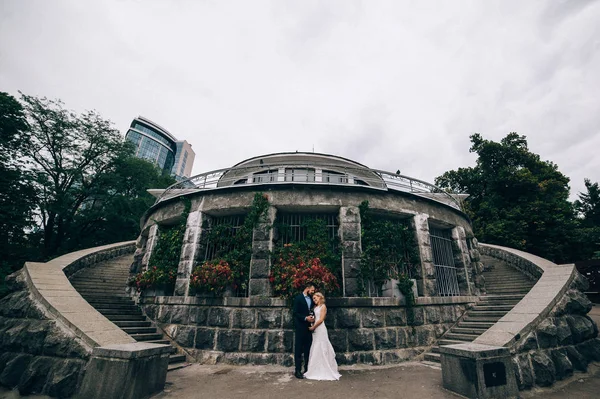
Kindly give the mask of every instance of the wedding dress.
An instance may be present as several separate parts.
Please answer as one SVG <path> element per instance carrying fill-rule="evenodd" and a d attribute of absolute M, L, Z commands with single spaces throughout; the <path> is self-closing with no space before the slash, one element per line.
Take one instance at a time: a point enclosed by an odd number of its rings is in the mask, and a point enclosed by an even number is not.
<path fill-rule="evenodd" d="M 314 331 L 312 344 L 310 350 L 308 365 L 308 370 L 304 375 L 305 379 L 322 380 L 338 380 L 341 376 L 338 371 L 338 367 L 335 358 L 335 352 L 329 340 L 327 329 L 323 321 Z M 321 315 L 322 306 L 319 306 L 314 309 L 315 316 L 315 320 L 319 320 Z"/>

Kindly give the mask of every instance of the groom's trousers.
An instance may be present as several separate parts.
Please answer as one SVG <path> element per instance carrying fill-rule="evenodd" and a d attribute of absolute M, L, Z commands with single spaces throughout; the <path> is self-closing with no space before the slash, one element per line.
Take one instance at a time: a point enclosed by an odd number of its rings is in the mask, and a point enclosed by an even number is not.
<path fill-rule="evenodd" d="M 296 330 L 295 333 L 295 349 L 294 353 L 295 367 L 295 372 L 302 372 L 302 356 L 304 356 L 305 369 L 308 369 L 308 363 L 311 345 L 312 343 L 312 333 L 307 329 L 306 331 Z"/>

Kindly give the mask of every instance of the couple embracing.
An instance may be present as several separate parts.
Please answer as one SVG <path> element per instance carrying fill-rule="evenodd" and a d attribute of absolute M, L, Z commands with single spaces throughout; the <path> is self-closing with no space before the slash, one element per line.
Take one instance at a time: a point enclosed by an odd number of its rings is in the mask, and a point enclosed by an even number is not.
<path fill-rule="evenodd" d="M 301 379 L 305 378 L 316 380 L 338 380 L 341 376 L 338 371 L 338 367 L 335 358 L 335 353 L 328 337 L 327 329 L 324 322 L 327 312 L 324 294 L 316 292 L 313 284 L 307 284 L 302 293 L 296 296 L 293 303 L 293 312 L 295 328 L 295 377 Z M 304 374 L 302 370 L 302 364 L 303 356 L 305 365 Z"/>

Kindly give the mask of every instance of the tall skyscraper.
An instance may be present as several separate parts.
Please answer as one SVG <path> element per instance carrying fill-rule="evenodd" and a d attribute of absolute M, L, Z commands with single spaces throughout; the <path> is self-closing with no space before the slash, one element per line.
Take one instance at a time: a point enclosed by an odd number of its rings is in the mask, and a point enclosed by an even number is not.
<path fill-rule="evenodd" d="M 139 115 L 132 122 L 125 138 L 135 145 L 135 156 L 148 160 L 154 163 L 165 172 L 169 173 L 179 180 L 190 177 L 195 155 L 190 144 L 186 141 L 179 141 L 164 128 L 152 121 Z"/>

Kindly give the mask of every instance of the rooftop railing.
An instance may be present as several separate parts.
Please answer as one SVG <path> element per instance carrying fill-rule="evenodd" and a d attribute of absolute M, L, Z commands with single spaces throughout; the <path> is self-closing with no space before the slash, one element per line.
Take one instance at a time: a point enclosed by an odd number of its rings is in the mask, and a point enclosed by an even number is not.
<path fill-rule="evenodd" d="M 271 185 L 313 185 L 359 187 L 381 191 L 397 191 L 410 193 L 440 202 L 459 210 L 463 210 L 459 196 L 455 193 L 448 192 L 432 184 L 413 178 L 396 173 L 362 167 L 352 167 L 330 164 L 282 163 L 235 167 L 215 170 L 199 174 L 174 184 L 165 189 L 157 200 L 155 204 L 168 199 L 192 193 L 236 187 Z"/>

